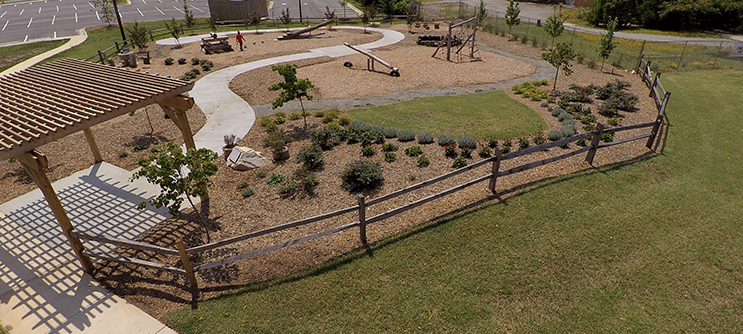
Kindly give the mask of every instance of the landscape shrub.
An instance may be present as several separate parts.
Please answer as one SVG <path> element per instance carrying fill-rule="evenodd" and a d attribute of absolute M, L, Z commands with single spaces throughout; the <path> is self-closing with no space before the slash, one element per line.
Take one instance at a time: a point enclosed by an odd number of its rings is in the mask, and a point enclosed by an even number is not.
<path fill-rule="evenodd" d="M 581 147 L 585 147 L 586 145 L 586 139 L 584 138 L 579 140 L 576 142 L 576 146 L 577 145 Z"/>
<path fill-rule="evenodd" d="M 273 118 L 269 116 L 262 116 L 259 121 L 259 125 L 263 127 L 266 127 L 270 124 L 275 123 Z"/>
<path fill-rule="evenodd" d="M 537 145 L 537 146 L 545 143 L 546 139 L 540 134 L 539 135 L 535 135 L 532 139 L 533 140 L 535 145 Z"/>
<path fill-rule="evenodd" d="M 295 157 L 297 163 L 303 164 L 306 168 L 311 169 L 315 169 L 323 165 L 323 151 L 318 145 L 314 144 L 313 145 L 302 147 Z"/>
<path fill-rule="evenodd" d="M 596 122 L 596 118 L 594 115 L 590 114 L 581 119 L 581 123 L 585 124 L 594 123 Z"/>
<path fill-rule="evenodd" d="M 321 110 L 317 111 L 314 112 L 314 117 L 318 118 L 322 118 L 325 114 L 325 112 Z"/>
<path fill-rule="evenodd" d="M 486 146 L 482 146 L 478 151 L 478 155 L 482 158 L 487 158 L 492 156 L 492 152 L 490 147 Z"/>
<path fill-rule="evenodd" d="M 288 115 L 289 120 L 298 120 L 302 118 L 301 114 L 296 112 L 293 112 Z"/>
<path fill-rule="evenodd" d="M 601 141 L 606 142 L 612 142 L 614 139 L 614 134 L 612 133 L 603 133 L 601 136 Z"/>
<path fill-rule="evenodd" d="M 453 136 L 446 134 L 440 134 L 438 138 L 438 145 L 443 146 L 451 145 L 451 144 L 455 143 L 455 139 Z"/>
<path fill-rule="evenodd" d="M 360 142 L 360 136 L 358 133 L 358 132 L 351 130 L 353 131 L 347 131 L 346 136 L 347 145 L 348 144 L 354 144 Z"/>
<path fill-rule="evenodd" d="M 467 164 L 466 160 L 462 157 L 459 157 L 455 159 L 452 164 L 451 167 L 457 169 L 467 166 Z"/>
<path fill-rule="evenodd" d="M 250 197 L 254 195 L 255 194 L 254 190 L 250 189 L 245 189 L 245 190 L 241 192 L 241 196 L 244 198 Z"/>
<path fill-rule="evenodd" d="M 431 133 L 427 132 L 422 132 L 417 135 L 417 140 L 419 144 L 430 144 L 434 142 L 434 137 Z"/>
<path fill-rule="evenodd" d="M 492 149 L 495 149 L 498 145 L 498 141 L 494 138 L 490 137 L 492 138 L 488 138 L 488 147 Z"/>
<path fill-rule="evenodd" d="M 307 175 L 302 176 L 301 179 L 301 183 L 302 187 L 305 192 L 312 193 L 317 185 L 319 185 L 319 181 L 317 179 L 313 174 L 309 173 L 307 173 Z"/>
<path fill-rule="evenodd" d="M 386 138 L 395 138 L 397 135 L 397 129 L 393 128 L 389 127 L 391 128 L 384 128 L 383 132 Z"/>
<path fill-rule="evenodd" d="M 178 60 L 178 64 L 181 65 L 183 65 L 187 63 L 187 59 L 185 58 L 179 58 Z"/>
<path fill-rule="evenodd" d="M 396 154 L 393 152 L 386 152 L 385 155 L 385 161 L 389 163 L 396 161 Z"/>
<path fill-rule="evenodd" d="M 199 65 L 200 63 L 200 59 L 195 57 L 193 58 L 191 58 L 191 65 Z"/>
<path fill-rule="evenodd" d="M 361 148 L 361 152 L 364 157 L 369 157 L 373 156 L 376 152 L 371 146 L 365 146 Z"/>
<path fill-rule="evenodd" d="M 456 144 L 452 143 L 452 144 L 444 146 L 445 154 L 446 157 L 453 158 L 457 157 L 459 154 L 456 147 Z"/>
<path fill-rule="evenodd" d="M 591 60 L 589 59 L 586 65 L 587 65 L 588 68 L 593 69 L 596 67 L 596 62 L 593 60 Z"/>
<path fill-rule="evenodd" d="M 528 138 L 524 137 L 522 137 L 518 139 L 519 141 L 519 149 L 521 150 L 530 147 L 530 144 Z"/>
<path fill-rule="evenodd" d="M 397 139 L 401 142 L 407 142 L 415 140 L 415 132 L 412 130 L 408 129 L 405 129 L 397 131 Z"/>
<path fill-rule="evenodd" d="M 279 192 L 282 196 L 283 197 L 288 197 L 295 194 L 299 189 L 299 185 L 293 180 L 288 180 L 284 182 L 283 182 L 280 188 L 279 187 Z"/>
<path fill-rule="evenodd" d="M 568 122 L 572 122 L 574 119 L 572 115 L 566 112 L 564 112 L 557 116 L 559 122 L 563 123 Z"/>
<path fill-rule="evenodd" d="M 384 126 L 378 125 L 373 125 L 369 131 L 374 133 L 378 133 L 384 135 L 384 130 L 385 130 Z"/>
<path fill-rule="evenodd" d="M 118 156 L 120 158 L 124 158 L 128 157 L 128 153 L 125 151 L 123 151 L 119 153 Z"/>
<path fill-rule="evenodd" d="M 548 139 L 552 141 L 556 141 L 562 139 L 563 136 L 562 135 L 561 131 L 551 130 L 553 131 L 549 131 L 547 135 Z"/>
<path fill-rule="evenodd" d="M 242 181 L 244 182 L 241 182 L 238 186 L 239 190 L 240 189 L 248 188 L 249 186 L 248 182 Z"/>
<path fill-rule="evenodd" d="M 340 144 L 340 140 L 337 135 L 337 131 L 328 126 L 324 126 L 320 128 L 312 131 L 310 131 L 310 138 L 313 145 L 318 147 L 323 150 L 328 150 Z"/>
<path fill-rule="evenodd" d="M 355 120 L 350 123 L 350 128 L 356 130 L 363 132 L 365 132 L 371 130 L 371 125 L 365 123 L 360 121 L 355 121 Z"/>
<path fill-rule="evenodd" d="M 460 157 L 468 158 L 472 158 L 472 149 L 466 148 L 462 148 L 461 150 Z"/>
<path fill-rule="evenodd" d="M 164 64 L 168 66 L 172 65 L 174 63 L 174 59 L 170 57 L 169 57 L 164 60 Z"/>
<path fill-rule="evenodd" d="M 342 126 L 348 126 L 352 121 L 350 117 L 348 116 L 342 116 L 341 118 L 340 116 L 338 123 Z"/>
<path fill-rule="evenodd" d="M 457 140 L 457 143 L 459 147 L 464 149 L 464 148 L 473 150 L 477 148 L 477 141 L 473 138 L 472 137 L 467 135 L 462 135 L 464 136 L 460 136 Z"/>
<path fill-rule="evenodd" d="M 397 151 L 398 149 L 398 147 L 391 143 L 387 143 L 382 145 L 381 150 L 384 152 L 390 152 Z"/>
<path fill-rule="evenodd" d="M 284 124 L 286 121 L 284 116 L 282 115 L 276 115 L 274 118 L 274 122 L 277 124 Z"/>
<path fill-rule="evenodd" d="M 592 131 L 595 129 L 595 124 L 590 123 L 583 126 L 583 130 L 587 132 Z"/>
<path fill-rule="evenodd" d="M 264 171 L 258 171 L 257 173 L 256 171 L 256 176 L 261 179 L 265 178 L 267 173 Z"/>
<path fill-rule="evenodd" d="M 556 117 L 565 112 L 565 110 L 563 108 L 559 107 L 552 109 L 551 114 L 552 116 Z"/>
<path fill-rule="evenodd" d="M 321 121 L 325 124 L 335 121 L 336 117 L 330 113 L 325 113 L 323 116 Z"/>
<path fill-rule="evenodd" d="M 208 71 L 214 66 L 213 62 L 212 62 L 208 60 L 201 60 L 200 62 L 202 70 L 204 71 Z"/>
<path fill-rule="evenodd" d="M 612 117 L 607 120 L 607 124 L 611 125 L 612 126 L 617 126 L 622 119 L 622 117 Z"/>
<path fill-rule="evenodd" d="M 339 110 L 334 108 L 327 111 L 325 111 L 324 115 L 321 117 L 325 118 L 327 117 L 332 119 L 333 120 L 337 119 L 339 116 Z"/>
<path fill-rule="evenodd" d="M 286 178 L 284 175 L 280 174 L 272 173 L 271 176 L 269 176 L 266 183 L 273 186 L 283 182 Z"/>
<path fill-rule="evenodd" d="M 539 101 L 544 99 L 548 97 L 547 93 L 540 90 L 536 87 L 541 85 L 541 81 L 534 81 L 530 82 L 525 82 L 521 84 L 514 85 L 512 88 L 515 94 L 520 95 L 525 98 L 528 98 L 534 101 Z"/>
<path fill-rule="evenodd" d="M 422 155 L 417 159 L 417 166 L 423 168 L 427 167 L 430 165 L 430 161 L 426 156 Z"/>
<path fill-rule="evenodd" d="M 357 191 L 367 189 L 372 189 L 380 185 L 383 180 L 381 165 L 379 163 L 370 161 L 365 159 L 362 159 L 348 164 L 340 176 L 342 181 L 342 187 L 349 191 Z"/>
<path fill-rule="evenodd" d="M 408 156 L 413 157 L 421 155 L 423 153 L 421 148 L 418 146 L 412 146 L 405 149 L 405 154 Z"/>
<path fill-rule="evenodd" d="M 568 137 L 575 135 L 577 131 L 574 125 L 575 124 L 564 124 L 561 129 L 560 131 L 563 137 L 567 138 Z"/>

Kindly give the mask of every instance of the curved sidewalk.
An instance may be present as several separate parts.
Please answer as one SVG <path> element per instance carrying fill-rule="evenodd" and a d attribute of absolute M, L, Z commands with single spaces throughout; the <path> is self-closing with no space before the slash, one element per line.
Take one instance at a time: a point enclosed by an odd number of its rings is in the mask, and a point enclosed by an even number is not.
<path fill-rule="evenodd" d="M 206 116 L 206 124 L 194 136 L 195 145 L 200 148 L 207 148 L 221 155 L 224 135 L 234 134 L 239 137 L 245 137 L 257 118 L 252 107 L 244 100 L 229 89 L 229 83 L 238 75 L 251 70 L 280 63 L 327 56 L 335 58 L 357 53 L 343 45 L 314 49 L 307 52 L 260 60 L 225 68 L 205 76 L 196 82 L 190 94 Z M 377 41 L 357 46 L 359 48 L 368 50 L 398 43 L 404 39 L 404 34 L 394 31 L 385 29 L 367 28 L 367 30 L 382 33 L 383 37 Z M 172 39 L 158 41 L 158 44 L 171 45 L 176 42 Z M 361 27 L 334 27 L 338 29 L 365 29 Z M 200 40 L 201 36 L 193 36 L 194 41 Z M 182 39 L 183 44 L 188 42 Z"/>
<path fill-rule="evenodd" d="M 56 48 L 35 56 L 20 63 L 19 63 L 0 73 L 0 77 L 2 77 L 28 68 L 44 60 L 57 54 L 72 48 L 81 44 L 86 40 L 88 36 L 84 29 L 80 29 L 78 35 L 67 37 L 71 39 L 66 43 Z"/>

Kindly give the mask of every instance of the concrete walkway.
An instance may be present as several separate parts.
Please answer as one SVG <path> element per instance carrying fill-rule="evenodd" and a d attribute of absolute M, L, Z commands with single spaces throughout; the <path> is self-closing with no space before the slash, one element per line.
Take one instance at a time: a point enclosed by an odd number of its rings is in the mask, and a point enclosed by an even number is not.
<path fill-rule="evenodd" d="M 23 70 L 32 66 L 52 56 L 72 48 L 81 44 L 86 40 L 88 36 L 84 29 L 78 30 L 78 35 L 73 36 L 69 37 L 69 41 L 61 46 L 38 55 L 19 63 L 8 69 L 0 73 L 0 77 L 2 77 Z"/>

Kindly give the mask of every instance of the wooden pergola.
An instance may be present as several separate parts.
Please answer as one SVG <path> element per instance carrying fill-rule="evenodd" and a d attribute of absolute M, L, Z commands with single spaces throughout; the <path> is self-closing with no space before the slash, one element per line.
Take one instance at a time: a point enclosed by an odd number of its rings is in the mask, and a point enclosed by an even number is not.
<path fill-rule="evenodd" d="M 48 163 L 46 157 L 35 148 L 82 130 L 89 144 L 96 163 L 103 161 L 90 127 L 155 103 L 159 105 L 181 131 L 187 148 L 195 147 L 186 113 L 194 104 L 193 99 L 182 94 L 191 90 L 194 83 L 72 59 L 65 59 L 28 69 L 0 78 L 0 159 L 16 158 L 41 190 L 85 271 L 91 273 L 94 268 L 90 258 L 83 254 L 83 246 L 79 239 L 70 233 L 74 228 L 46 174 Z"/>

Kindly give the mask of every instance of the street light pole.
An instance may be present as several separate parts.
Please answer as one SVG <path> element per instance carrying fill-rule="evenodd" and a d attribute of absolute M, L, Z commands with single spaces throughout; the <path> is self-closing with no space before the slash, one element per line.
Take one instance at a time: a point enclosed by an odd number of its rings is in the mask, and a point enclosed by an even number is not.
<path fill-rule="evenodd" d="M 302 23 L 302 0 L 298 0 L 299 8 L 300 23 Z"/>
<path fill-rule="evenodd" d="M 126 38 L 122 24 L 116 1 L 118 0 L 110 0 L 113 2 L 115 13 L 120 31 L 122 39 L 123 42 L 124 40 L 124 47 L 126 47 Z"/>

